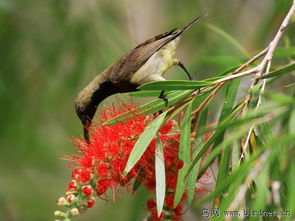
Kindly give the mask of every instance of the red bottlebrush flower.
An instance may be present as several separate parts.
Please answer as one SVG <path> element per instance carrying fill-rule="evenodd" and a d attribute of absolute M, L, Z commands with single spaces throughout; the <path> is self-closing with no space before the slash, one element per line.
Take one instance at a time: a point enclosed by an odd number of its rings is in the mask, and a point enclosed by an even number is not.
<path fill-rule="evenodd" d="M 68 190 L 76 190 L 77 188 L 77 184 L 75 180 L 72 180 L 68 185 L 67 191 Z"/>
<path fill-rule="evenodd" d="M 156 205 L 156 202 L 153 200 L 151 199 L 147 201 L 147 209 L 149 210 L 153 209 Z"/>
<path fill-rule="evenodd" d="M 123 172 L 130 154 L 134 145 L 146 126 L 153 119 L 148 117 L 137 115 L 127 120 L 127 122 L 111 126 L 102 126 L 103 122 L 134 107 L 131 105 L 124 105 L 124 110 L 116 110 L 115 108 L 111 108 L 100 113 L 101 121 L 97 124 L 93 123 L 90 129 L 91 144 L 75 137 L 74 139 L 82 155 L 76 155 L 71 159 L 75 162 L 78 169 L 74 170 L 72 175 L 75 180 L 85 183 L 90 182 L 91 176 L 96 177 L 96 185 L 95 189 L 98 195 L 104 194 L 109 189 L 117 189 L 123 182 L 127 189 L 128 188 Z M 149 189 L 155 189 L 154 166 L 155 140 L 152 140 L 143 156 L 131 171 L 129 176 L 140 179 L 141 173 L 139 171 L 144 170 L 148 176 L 146 184 Z M 174 152 L 178 145 L 179 136 L 169 138 L 169 144 L 165 145 L 164 152 L 168 156 L 173 155 L 177 156 L 177 154 L 168 152 Z M 173 125 L 172 121 L 168 121 L 160 130 L 161 135 L 160 139 L 164 141 L 167 140 L 168 133 L 173 129 Z M 172 146 L 173 150 L 169 150 Z M 172 141 L 173 145 L 170 144 Z"/>
<path fill-rule="evenodd" d="M 173 128 L 173 121 L 171 120 L 169 121 L 159 129 L 159 132 L 162 134 L 166 134 L 170 132 Z"/>
<path fill-rule="evenodd" d="M 95 203 L 95 199 L 93 198 L 91 198 L 87 200 L 87 206 L 88 208 L 92 208 L 93 207 Z"/>
<path fill-rule="evenodd" d="M 111 180 L 107 179 L 102 179 L 97 181 L 97 185 L 96 189 L 97 195 L 101 195 L 105 193 L 107 190 L 108 189 L 112 187 L 112 183 L 113 183 Z"/>
<path fill-rule="evenodd" d="M 156 186 L 156 182 L 154 177 L 150 177 L 152 178 L 146 178 L 146 181 L 144 185 L 146 186 L 148 190 L 155 190 Z"/>
<path fill-rule="evenodd" d="M 90 197 L 88 196 L 92 195 L 93 191 L 92 187 L 89 185 L 85 186 L 83 186 L 82 189 L 82 193 L 83 191 L 84 195 Z"/>
<path fill-rule="evenodd" d="M 172 195 L 167 195 L 165 198 L 165 204 L 168 208 L 173 209 L 174 196 Z"/>
<path fill-rule="evenodd" d="M 177 165 L 177 169 L 180 170 L 182 167 L 183 169 L 184 164 L 183 160 L 179 160 Z"/>
<path fill-rule="evenodd" d="M 109 165 L 108 163 L 102 163 L 104 162 L 100 163 L 96 168 L 96 171 L 99 176 L 104 177 L 108 175 Z"/>
<path fill-rule="evenodd" d="M 157 211 L 156 209 L 152 209 L 151 212 L 152 217 L 149 219 L 147 220 L 151 221 L 149 220 L 154 221 L 158 221 L 162 220 L 165 216 L 165 213 L 163 212 L 159 215 L 161 216 L 158 216 Z"/>
<path fill-rule="evenodd" d="M 71 204 L 75 205 L 80 213 L 85 210 L 94 206 L 95 201 L 91 196 L 95 193 L 99 196 L 103 195 L 107 197 L 107 191 L 111 189 L 114 197 L 118 188 L 123 186 L 128 190 L 134 192 L 130 187 L 130 181 L 135 180 L 141 181 L 144 186 L 149 190 L 154 191 L 156 186 L 155 175 L 155 153 L 156 145 L 155 139 L 153 139 L 136 165 L 131 170 L 127 176 L 123 176 L 123 172 L 133 147 L 139 137 L 153 118 L 133 114 L 135 115 L 123 123 L 111 126 L 103 126 L 103 122 L 133 108 L 135 108 L 131 105 L 125 105 L 124 109 L 118 110 L 111 108 L 103 111 L 98 115 L 102 116 L 98 125 L 94 122 L 89 130 L 91 142 L 89 143 L 82 139 L 74 138 L 79 153 L 69 158 L 74 162 L 72 175 L 73 181 L 70 182 L 68 189 L 69 195 L 74 193 L 77 198 L 77 203 Z M 186 197 L 186 193 L 184 193 L 179 204 L 174 209 L 174 197 L 177 181 L 178 171 L 183 167 L 184 162 L 178 159 L 179 141 L 180 136 L 175 129 L 175 123 L 171 120 L 159 129 L 158 137 L 161 141 L 163 147 L 166 178 L 166 194 L 163 212 L 158 218 L 156 207 L 156 202 L 153 200 L 149 200 L 146 205 L 146 209 L 150 211 L 150 215 L 148 220 L 163 220 L 169 216 L 169 220 L 181 220 L 182 210 L 182 205 Z M 72 201 L 69 197 L 68 202 Z M 173 130 L 173 134 L 169 133 Z M 75 214 L 76 210 L 72 210 Z"/>
<path fill-rule="evenodd" d="M 77 198 L 76 199 L 75 195 L 72 194 L 68 196 L 67 199 L 68 202 L 71 203 L 75 202 Z"/>
<path fill-rule="evenodd" d="M 182 205 L 181 204 L 177 206 L 173 211 L 175 212 L 176 216 L 181 216 L 182 214 Z"/>
<path fill-rule="evenodd" d="M 90 182 L 89 181 L 91 177 L 91 174 L 89 170 L 84 168 L 80 169 L 77 169 L 72 172 L 72 178 L 77 181 L 80 181 L 84 183 Z"/>

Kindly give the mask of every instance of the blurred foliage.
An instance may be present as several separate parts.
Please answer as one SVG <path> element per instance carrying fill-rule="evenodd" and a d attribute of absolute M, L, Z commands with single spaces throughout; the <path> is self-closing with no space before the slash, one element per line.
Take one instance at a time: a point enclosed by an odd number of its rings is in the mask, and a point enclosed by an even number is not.
<path fill-rule="evenodd" d="M 93 77 L 113 62 L 127 50 L 142 41 L 154 35 L 185 24 L 193 18 L 205 12 L 209 13 L 207 20 L 198 25 L 184 36 L 178 50 L 178 56 L 198 80 L 211 77 L 243 61 L 246 56 L 224 36 L 206 27 L 205 23 L 210 23 L 226 32 L 242 45 L 247 53 L 251 54 L 265 47 L 273 36 L 290 5 L 291 0 L 262 0 L 258 1 L 232 0 L 219 1 L 179 0 L 148 1 L 140 0 L 86 0 L 82 1 L 64 0 L 46 0 L 42 1 L 32 0 L 0 0 L 0 100 L 1 104 L 0 163 L 1 176 L 0 185 L 0 220 L 15 221 L 52 220 L 57 197 L 63 193 L 70 175 L 66 162 L 59 159 L 64 154 L 72 152 L 71 136 L 81 134 L 81 125 L 75 114 L 73 106 L 75 96 Z M 143 206 L 145 193 L 106 205 L 103 202 L 86 215 L 76 220 L 123 220 L 141 220 L 144 216 Z M 281 87 L 288 82 L 294 82 L 294 76 L 285 76 L 271 86 L 278 91 L 287 91 L 291 88 Z M 289 46 L 295 39 L 294 23 L 288 30 L 282 46 Z M 186 75 L 179 69 L 174 68 L 166 75 L 168 79 L 185 79 Z M 208 117 L 212 120 L 216 118 L 215 113 L 210 112 Z M 220 105 L 221 100 L 216 99 L 211 105 Z M 248 80 L 240 84 L 247 88 Z M 107 104 L 113 99 L 107 99 Z M 221 108 L 213 108 L 217 111 Z"/>

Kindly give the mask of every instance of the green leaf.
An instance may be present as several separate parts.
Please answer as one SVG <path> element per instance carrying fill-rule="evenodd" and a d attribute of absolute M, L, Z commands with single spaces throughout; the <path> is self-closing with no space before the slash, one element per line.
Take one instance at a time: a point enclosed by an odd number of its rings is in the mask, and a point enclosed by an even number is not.
<path fill-rule="evenodd" d="M 227 117 L 229 113 L 231 113 L 234 103 L 236 98 L 240 83 L 240 79 L 235 79 L 231 81 L 230 82 L 227 86 L 226 95 L 226 96 L 222 111 L 221 112 L 220 119 L 219 117 L 219 122 L 223 121 Z"/>
<path fill-rule="evenodd" d="M 191 133 L 191 116 L 193 99 L 189 104 L 186 111 L 184 118 L 181 122 L 180 129 L 180 143 L 178 155 L 179 159 L 183 161 L 184 162 L 184 166 L 178 171 L 177 184 L 175 192 L 174 201 L 174 208 L 178 205 L 181 199 L 185 189 L 186 184 L 184 181 L 184 177 L 186 169 L 190 162 L 191 145 L 191 139 L 190 141 Z"/>
<path fill-rule="evenodd" d="M 172 119 L 183 109 L 188 105 L 189 105 L 189 104 L 192 99 L 191 97 L 190 99 L 188 99 L 181 104 L 179 105 L 168 113 L 166 118 L 165 120 L 166 122 Z"/>
<path fill-rule="evenodd" d="M 253 173 L 260 172 L 267 163 L 271 163 L 275 156 L 279 155 L 279 149 L 281 146 L 285 146 L 294 142 L 295 134 L 291 135 L 287 134 L 279 137 L 274 137 L 263 146 L 260 147 L 255 153 L 250 156 L 248 161 L 239 168 L 243 168 L 243 172 L 239 169 L 232 173 L 229 177 L 234 178 L 229 186 L 224 186 L 229 181 L 225 178 L 224 182 L 217 186 L 215 190 L 217 189 L 221 186 L 230 190 L 220 204 L 221 211 L 228 209 L 230 205 L 235 197 L 238 189 L 241 185 L 241 183 L 246 177 L 250 178 L 244 182 L 248 187 L 253 177 Z M 257 179 L 258 174 L 253 178 Z M 256 160 L 258 156 L 261 159 Z M 273 149 L 270 152 L 269 149 Z M 235 173 L 239 171 L 241 173 Z M 234 207 L 229 209 L 235 209 Z"/>
<path fill-rule="evenodd" d="M 209 113 L 208 107 L 204 108 L 201 112 L 198 126 L 200 128 L 205 128 L 207 123 L 208 111 Z"/>
<path fill-rule="evenodd" d="M 236 141 L 240 141 L 238 140 L 243 137 L 247 132 L 249 128 L 242 128 L 238 130 L 237 131 L 230 133 L 228 139 L 227 139 L 222 143 L 221 143 L 212 150 L 206 157 L 203 163 L 202 162 L 202 167 L 200 171 L 200 173 L 203 173 L 212 163 L 222 150 L 230 149 L 229 146 L 232 143 Z"/>
<path fill-rule="evenodd" d="M 253 161 L 252 157 L 251 160 L 251 164 L 247 167 L 249 168 L 244 168 L 244 169 L 240 174 L 236 174 L 235 178 L 229 186 L 229 190 L 231 191 L 228 191 L 226 196 L 222 199 L 220 204 L 219 207 L 221 211 L 221 212 L 230 210 L 234 210 L 238 209 L 236 207 L 232 208 L 230 208 L 231 205 L 237 194 L 240 189 L 240 188 L 244 188 L 245 186 L 249 188 L 249 186 L 252 182 L 252 176 L 249 175 L 250 174 L 252 175 L 253 171 L 258 172 L 261 168 L 261 166 L 260 161 L 264 160 L 265 163 L 265 157 L 267 161 L 269 154 L 270 153 L 265 151 L 260 154 L 258 161 Z M 224 219 L 220 219 L 218 220 L 222 220 Z M 256 158 L 255 156 L 254 159 Z"/>
<path fill-rule="evenodd" d="M 141 90 L 187 90 L 192 89 L 196 90 L 205 86 L 207 86 L 211 84 L 213 82 L 209 81 L 201 81 L 181 80 L 167 80 L 165 81 L 156 81 L 144 84 L 138 87 Z"/>
<path fill-rule="evenodd" d="M 231 56 L 221 55 L 217 55 L 219 56 L 205 56 L 200 59 L 202 63 L 208 63 L 215 64 L 223 66 L 226 66 L 235 64 L 239 64 L 243 61 L 240 58 Z"/>
<path fill-rule="evenodd" d="M 132 96 L 149 97 L 158 97 L 160 95 L 161 91 L 159 90 L 150 90 L 148 91 L 139 91 L 131 92 L 127 93 L 127 95 Z"/>
<path fill-rule="evenodd" d="M 247 58 L 249 57 L 249 56 L 248 52 L 244 46 L 235 39 L 229 34 L 220 28 L 212 24 L 208 23 L 207 22 L 206 27 L 215 32 L 219 34 L 223 37 L 235 47 Z"/>
<path fill-rule="evenodd" d="M 198 161 L 193 168 L 191 173 L 188 175 L 187 180 L 187 200 L 189 205 L 191 204 L 194 198 L 196 186 L 196 183 L 198 175 L 200 164 L 201 161 Z M 200 147 L 204 144 L 204 140 L 202 136 L 197 136 L 194 141 L 194 144 L 192 149 L 193 157 L 193 158 L 196 157 L 196 156 L 201 148 Z M 206 108 L 202 110 L 200 115 L 198 124 L 198 128 L 205 128 L 207 123 L 208 107 L 206 107 Z"/>
<path fill-rule="evenodd" d="M 286 135 L 278 137 L 280 138 L 275 137 L 251 155 L 249 159 L 242 164 L 234 171 L 228 176 L 218 185 L 215 188 L 214 192 L 211 194 L 205 197 L 197 203 L 199 204 L 197 205 L 201 205 L 205 202 L 219 195 L 223 192 L 227 190 L 231 190 L 227 194 L 227 198 L 225 203 L 222 203 L 227 205 L 223 205 L 223 207 L 224 211 L 232 201 L 235 195 L 237 188 L 239 188 L 241 184 L 241 183 L 249 173 L 249 171 L 253 169 L 256 164 L 257 160 L 266 149 L 270 147 L 273 149 L 277 149 L 281 146 L 286 146 L 286 145 L 294 143 L 295 136 L 294 134 L 290 135 L 288 134 Z M 242 131 L 237 131 L 234 133 L 239 133 Z M 291 192 L 293 189 L 295 188 L 291 188 Z M 221 144 L 222 145 L 226 146 L 227 145 Z"/>
<path fill-rule="evenodd" d="M 289 129 L 290 133 L 294 133 L 295 135 L 295 109 L 292 109 L 291 113 L 290 114 L 289 123 L 288 127 L 289 125 Z"/>
<path fill-rule="evenodd" d="M 145 176 L 146 178 L 146 173 L 143 167 L 139 170 L 138 174 L 140 178 L 141 179 L 135 179 L 134 183 L 133 184 L 132 190 L 135 191 L 139 188 L 144 180 Z"/>
<path fill-rule="evenodd" d="M 141 135 L 135 144 L 132 150 L 125 168 L 124 171 L 124 175 L 127 175 L 130 170 L 131 170 L 141 157 L 159 129 L 163 122 L 167 113 L 167 111 L 165 111 L 149 124 L 145 130 Z"/>
<path fill-rule="evenodd" d="M 230 189 L 228 188 L 231 187 L 231 190 L 235 189 L 239 187 L 241 182 L 243 181 L 245 177 L 253 166 L 255 165 L 255 161 L 260 155 L 262 151 L 258 151 L 252 155 L 250 160 L 247 161 L 243 164 L 235 171 L 224 179 L 220 184 L 215 187 L 214 192 L 205 197 L 198 202 L 198 204 L 202 205 L 205 202 L 219 195 L 223 192 Z"/>
<path fill-rule="evenodd" d="M 234 140 L 232 143 L 232 148 L 231 159 L 232 171 L 234 171 L 239 167 L 240 155 L 241 154 L 239 142 L 238 140 Z"/>
<path fill-rule="evenodd" d="M 157 211 L 158 217 L 161 215 L 164 203 L 166 190 L 166 181 L 165 170 L 164 157 L 163 148 L 160 139 L 156 139 L 156 143 L 155 160 L 155 168 L 156 188 L 156 199 Z"/>
<path fill-rule="evenodd" d="M 210 138 L 201 148 L 199 153 L 194 157 L 192 161 L 188 167 L 187 171 L 186 172 L 186 176 L 189 175 L 189 174 L 195 165 L 201 158 L 203 155 L 207 150 L 226 129 L 228 127 L 223 126 L 222 127 L 217 129 L 216 131 Z M 232 118 L 228 117 L 225 122 L 222 123 L 225 124 L 226 124 L 232 120 Z"/>
<path fill-rule="evenodd" d="M 279 57 L 287 57 L 294 56 L 295 54 L 295 47 L 290 47 L 288 48 L 277 48 L 274 53 L 274 56 Z"/>
<path fill-rule="evenodd" d="M 255 124 L 262 123 L 269 120 L 267 119 L 266 114 L 271 111 L 270 115 L 272 116 L 276 114 L 282 110 L 277 109 L 277 105 L 270 105 L 266 107 L 251 111 L 244 118 L 237 120 L 232 120 L 235 119 L 235 115 L 238 114 L 243 106 L 241 103 L 237 108 L 235 108 L 231 114 L 227 116 L 227 117 L 224 121 L 220 123 L 216 129 L 216 131 L 204 145 L 202 146 L 200 151 L 190 164 L 186 172 L 186 177 L 190 173 L 195 164 L 200 160 L 203 155 L 207 150 L 216 140 L 219 136 L 223 134 L 225 130 L 232 128 L 230 127 L 236 128 L 239 126 L 245 125 L 250 126 L 254 123 L 253 122 L 252 120 L 256 120 Z M 257 119 L 261 118 L 260 121 Z M 206 160 L 208 157 L 207 155 Z"/>
<path fill-rule="evenodd" d="M 198 175 L 198 173 L 200 166 L 200 162 L 202 161 L 198 161 L 194 166 L 192 169 L 192 172 L 188 175 L 187 180 L 187 201 L 190 206 L 194 198 L 196 187 L 196 183 Z M 195 145 L 193 146 L 201 146 L 204 141 L 203 142 L 202 138 L 199 137 L 195 139 Z M 194 156 L 195 157 L 198 153 L 197 151 Z"/>
<path fill-rule="evenodd" d="M 232 111 L 235 100 L 240 83 L 240 79 L 237 79 L 233 80 L 227 85 L 226 96 L 222 111 L 219 120 L 219 122 L 221 122 L 227 118 L 228 116 Z M 219 164 L 219 168 L 218 172 L 217 181 L 216 183 L 218 184 L 223 181 L 224 177 L 228 176 L 230 162 L 231 150 L 230 148 L 225 148 L 223 154 L 222 152 L 221 158 Z M 214 149 L 217 145 L 223 142 L 225 133 L 227 133 L 225 129 L 218 137 L 216 137 L 214 144 L 212 148 Z"/>
<path fill-rule="evenodd" d="M 292 63 L 281 68 L 277 70 L 273 71 L 266 75 L 263 75 L 260 77 L 256 79 L 262 79 L 276 77 L 286 74 L 290 73 L 290 72 L 295 70 L 295 62 Z"/>
<path fill-rule="evenodd" d="M 291 165 L 289 165 L 288 175 L 287 182 L 287 202 L 286 209 L 287 211 L 291 211 L 294 213 L 295 209 L 295 190 L 294 186 L 295 178 L 295 165 L 294 161 L 291 161 Z M 288 220 L 294 220 L 291 218 L 295 216 L 293 215 L 295 214 L 291 214 L 291 216 L 285 217 L 287 221 Z"/>
<path fill-rule="evenodd" d="M 295 103 L 295 99 L 291 96 L 288 96 L 288 95 L 277 92 L 276 93 L 264 92 L 264 96 L 268 98 L 277 103 L 284 105 L 289 105 L 289 104 L 291 105 Z"/>
<path fill-rule="evenodd" d="M 154 113 L 159 111 L 163 109 L 168 106 L 170 106 L 181 100 L 193 92 L 193 90 L 188 90 L 186 91 L 174 91 L 170 93 L 166 96 L 168 100 L 168 104 L 166 106 L 166 102 L 162 99 L 159 98 L 150 102 L 147 103 L 139 107 L 126 112 L 115 117 L 103 123 L 104 127 L 106 125 L 112 125 L 125 122 L 126 120 L 138 115 L 142 116 Z"/>
<path fill-rule="evenodd" d="M 264 163 L 262 171 L 259 174 L 255 179 L 256 189 L 255 199 L 252 206 L 251 205 L 251 209 L 257 211 L 261 210 L 265 210 L 267 198 L 270 193 L 269 194 L 269 190 L 268 186 L 270 181 L 269 180 L 270 175 L 269 172 L 269 168 L 270 160 L 269 160 Z M 249 221 L 250 220 L 259 220 L 259 218 L 257 217 L 250 217 Z"/>

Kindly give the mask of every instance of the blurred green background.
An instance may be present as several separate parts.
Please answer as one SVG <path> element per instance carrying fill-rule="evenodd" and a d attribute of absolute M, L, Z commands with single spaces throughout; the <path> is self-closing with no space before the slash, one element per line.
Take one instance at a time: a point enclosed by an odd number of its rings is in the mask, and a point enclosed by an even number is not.
<path fill-rule="evenodd" d="M 0 0 L 0 123 L 1 127 L 0 140 L 0 221 L 15 221 L 54 220 L 53 213 L 56 208 L 56 200 L 63 194 L 70 177 L 68 162 L 59 159 L 65 154 L 75 152 L 72 147 L 71 136 L 81 136 L 82 128 L 74 110 L 74 100 L 77 93 L 95 76 L 132 47 L 152 36 L 176 27 L 180 27 L 201 14 L 206 12 L 210 15 L 202 22 L 185 34 L 178 48 L 177 57 L 181 59 L 197 80 L 216 74 L 242 62 L 247 56 L 219 34 L 207 28 L 206 23 L 214 24 L 231 35 L 244 46 L 249 55 L 265 47 L 274 34 L 289 8 L 292 0 L 214 0 L 148 0 L 14 0 Z M 134 197 L 125 195 L 116 203 L 100 201 L 95 207 L 75 220 L 127 220 L 143 220 L 145 213 L 143 209 L 147 195 L 143 192 Z M 186 75 L 178 68 L 174 68 L 165 76 L 169 79 L 186 79 Z M 285 38 L 283 45 L 295 41 L 294 24 L 288 30 L 290 39 Z M 105 103 L 109 103 L 112 99 L 108 99 Z"/>

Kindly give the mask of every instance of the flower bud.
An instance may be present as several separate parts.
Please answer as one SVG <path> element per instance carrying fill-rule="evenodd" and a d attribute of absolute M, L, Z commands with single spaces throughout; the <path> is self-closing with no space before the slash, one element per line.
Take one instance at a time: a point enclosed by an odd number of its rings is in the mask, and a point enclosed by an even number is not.
<path fill-rule="evenodd" d="M 76 208 L 72 208 L 71 211 L 71 215 L 74 216 L 78 216 L 80 214 L 78 209 Z"/>
<path fill-rule="evenodd" d="M 80 214 L 81 214 L 87 211 L 87 207 L 83 206 L 80 206 L 79 209 Z"/>
<path fill-rule="evenodd" d="M 60 197 L 58 200 L 57 205 L 60 206 L 65 206 L 67 202 L 65 198 L 64 197 Z"/>
<path fill-rule="evenodd" d="M 54 214 L 56 217 L 65 217 L 65 213 L 60 211 L 55 211 Z"/>
<path fill-rule="evenodd" d="M 76 190 L 78 186 L 76 181 L 74 180 L 72 180 L 68 185 L 68 190 Z"/>
<path fill-rule="evenodd" d="M 77 169 L 73 171 L 72 174 L 72 178 L 75 180 L 79 180 L 80 179 L 81 169 Z"/>
<path fill-rule="evenodd" d="M 67 201 L 70 203 L 77 202 L 78 198 L 74 195 L 72 195 L 74 194 L 70 195 L 67 197 Z"/>
<path fill-rule="evenodd" d="M 93 190 L 91 186 L 89 185 L 85 186 L 83 186 L 82 189 L 82 191 L 86 196 L 90 196 L 93 192 Z"/>
<path fill-rule="evenodd" d="M 65 195 L 68 196 L 74 194 L 75 191 L 69 191 L 69 190 L 65 192 Z"/>
<path fill-rule="evenodd" d="M 88 208 L 92 208 L 93 207 L 95 203 L 95 200 L 92 196 L 91 198 L 87 200 L 87 206 Z"/>
<path fill-rule="evenodd" d="M 147 207 L 150 211 L 152 209 L 156 206 L 156 202 L 153 200 L 151 199 L 147 201 Z"/>

